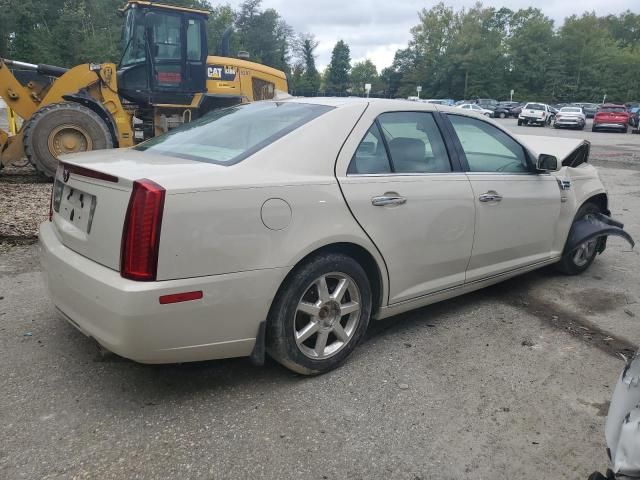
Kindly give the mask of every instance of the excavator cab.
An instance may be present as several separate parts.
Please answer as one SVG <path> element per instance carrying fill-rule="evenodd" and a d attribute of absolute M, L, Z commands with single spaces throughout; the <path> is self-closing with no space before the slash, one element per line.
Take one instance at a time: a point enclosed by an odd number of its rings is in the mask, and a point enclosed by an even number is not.
<path fill-rule="evenodd" d="M 155 105 L 160 104 L 190 104 L 195 94 L 206 92 L 206 78 L 207 48 L 206 23 L 208 12 L 202 10 L 188 9 L 174 6 L 157 4 L 146 1 L 129 1 L 122 11 L 125 17 L 122 38 L 122 54 L 117 74 L 120 95 L 130 101 L 139 104 Z"/>

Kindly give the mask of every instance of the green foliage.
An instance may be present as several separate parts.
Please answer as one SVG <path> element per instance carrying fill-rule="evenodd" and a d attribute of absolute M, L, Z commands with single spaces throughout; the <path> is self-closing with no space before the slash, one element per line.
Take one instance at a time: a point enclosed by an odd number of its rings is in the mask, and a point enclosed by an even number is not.
<path fill-rule="evenodd" d="M 306 96 L 316 94 L 320 88 L 321 78 L 315 63 L 315 53 L 318 43 L 311 34 L 301 34 L 298 39 L 294 51 L 296 57 L 296 61 L 293 68 L 293 88 L 296 95 Z"/>
<path fill-rule="evenodd" d="M 363 61 L 356 63 L 351 70 L 350 82 L 351 84 L 351 91 L 356 94 L 365 94 L 365 84 L 368 83 L 372 85 L 372 92 L 376 93 L 379 89 L 379 79 L 376 67 L 371 60 L 367 59 Z"/>
<path fill-rule="evenodd" d="M 348 46 L 343 40 L 339 40 L 336 44 L 332 52 L 331 61 L 327 68 L 326 77 L 326 89 L 331 92 L 342 93 L 346 92 L 349 86 L 349 73 L 351 69 L 351 63 L 350 50 Z"/>
<path fill-rule="evenodd" d="M 419 12 L 419 24 L 412 29 L 412 38 L 407 48 L 397 51 L 393 65 L 380 75 L 385 93 L 404 97 L 416 94 L 416 86 L 422 85 L 422 97 L 469 99 L 481 97 L 508 99 L 510 90 L 514 89 L 516 99 L 535 99 L 543 101 L 601 101 L 606 92 L 609 100 L 626 101 L 640 98 L 640 15 L 628 11 L 616 16 L 598 17 L 591 13 L 567 18 L 561 28 L 556 30 L 553 23 L 540 9 L 530 8 L 518 10 L 487 8 L 478 2 L 472 9 L 456 11 L 442 3 Z"/>

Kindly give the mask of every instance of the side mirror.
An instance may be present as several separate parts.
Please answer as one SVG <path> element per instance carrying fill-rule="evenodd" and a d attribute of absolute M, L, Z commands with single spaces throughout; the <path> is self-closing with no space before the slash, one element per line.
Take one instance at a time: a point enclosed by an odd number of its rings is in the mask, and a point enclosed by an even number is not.
<path fill-rule="evenodd" d="M 543 172 L 555 171 L 559 171 L 559 164 L 558 159 L 554 156 L 546 154 L 540 154 L 537 160 L 536 169 Z"/>

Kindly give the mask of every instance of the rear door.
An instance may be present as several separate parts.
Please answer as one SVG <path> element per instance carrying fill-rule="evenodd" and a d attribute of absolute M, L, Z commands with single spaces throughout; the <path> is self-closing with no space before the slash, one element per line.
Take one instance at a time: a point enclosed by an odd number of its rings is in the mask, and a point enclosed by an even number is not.
<path fill-rule="evenodd" d="M 395 303 L 463 284 L 473 242 L 474 224 L 474 201 L 469 182 L 460 168 L 452 166 L 435 113 L 428 111 L 373 112 L 371 106 L 352 133 L 338 159 L 336 173 L 346 200 L 356 219 L 372 240 L 384 258 L 388 269 L 390 290 L 389 303 Z"/>
<path fill-rule="evenodd" d="M 466 163 L 467 175 L 473 191 L 476 212 L 474 245 L 466 277 L 469 282 L 547 260 L 551 257 L 556 228 L 560 212 L 560 191 L 555 177 L 549 174 L 536 173 L 526 149 L 501 129 L 486 121 L 461 115 L 448 114 L 448 118 L 459 141 L 458 146 L 461 150 L 462 161 Z"/>

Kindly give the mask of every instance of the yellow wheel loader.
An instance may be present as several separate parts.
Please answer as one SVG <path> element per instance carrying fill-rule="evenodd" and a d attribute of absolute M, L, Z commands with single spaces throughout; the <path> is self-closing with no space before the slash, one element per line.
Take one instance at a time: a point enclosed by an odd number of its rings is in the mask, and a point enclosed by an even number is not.
<path fill-rule="evenodd" d="M 80 65 L 70 69 L 41 64 L 37 65 L 0 58 L 0 94 L 10 109 L 22 119 L 22 125 L 14 136 L 0 129 L 0 166 L 19 160 L 25 155 L 38 171 L 49 177 L 55 175 L 59 155 L 97 149 L 128 147 L 195 119 L 212 110 L 246 102 L 275 98 L 277 92 L 288 92 L 287 79 L 284 72 L 240 58 L 228 57 L 230 28 L 222 35 L 221 56 L 208 56 L 206 31 L 207 11 L 186 8 L 140 0 L 131 0 L 120 10 L 124 16 L 122 39 L 123 51 L 119 66 L 109 63 Z"/>

